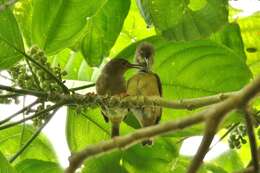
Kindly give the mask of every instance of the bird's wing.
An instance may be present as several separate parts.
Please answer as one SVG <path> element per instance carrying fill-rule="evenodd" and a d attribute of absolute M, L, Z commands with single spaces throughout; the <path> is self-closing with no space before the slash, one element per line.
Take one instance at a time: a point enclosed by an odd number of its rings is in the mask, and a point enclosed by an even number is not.
<path fill-rule="evenodd" d="M 158 87 L 160 95 L 161 97 L 162 95 L 162 86 L 161 81 L 159 77 L 156 73 L 153 73 L 157 80 Z"/>
<path fill-rule="evenodd" d="M 97 80 L 96 83 L 96 91 L 98 95 L 104 95 L 108 94 L 107 91 L 108 93 L 107 89 L 108 91 L 108 84 L 106 79 L 103 79 L 107 77 L 106 76 L 101 74 Z"/>

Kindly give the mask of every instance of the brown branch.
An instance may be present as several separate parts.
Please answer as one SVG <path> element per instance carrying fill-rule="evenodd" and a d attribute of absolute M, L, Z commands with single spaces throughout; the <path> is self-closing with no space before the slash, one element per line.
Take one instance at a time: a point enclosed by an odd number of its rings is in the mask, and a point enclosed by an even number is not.
<path fill-rule="evenodd" d="M 247 107 L 246 109 L 245 107 L 244 111 L 245 119 L 247 130 L 248 137 L 249 139 L 251 154 L 253 167 L 255 172 L 259 172 L 258 155 L 257 144 L 254 132 L 253 123 L 252 117 Z"/>
<path fill-rule="evenodd" d="M 18 89 L 13 87 L 2 85 L 0 83 L 0 90 L 3 90 L 11 92 L 17 93 L 17 94 L 30 95 L 38 97 L 47 97 L 47 93 L 42 92 L 40 91 L 32 90 L 22 89 Z"/>
<path fill-rule="evenodd" d="M 70 163 L 70 166 L 66 169 L 65 173 L 72 173 L 81 165 L 84 160 L 92 156 L 105 153 L 110 152 L 118 148 L 120 148 L 124 149 L 133 145 L 145 139 L 156 136 L 160 134 L 168 133 L 168 132 L 185 128 L 201 122 L 204 120 L 205 112 L 203 111 L 201 112 L 200 112 L 178 121 L 173 121 L 157 125 L 144 128 L 136 130 L 134 133 L 123 136 L 116 137 L 96 145 L 91 145 L 84 149 L 76 153 L 73 153 L 69 159 Z"/>
<path fill-rule="evenodd" d="M 232 92 L 228 93 L 224 93 L 211 96 L 202 97 L 198 98 L 184 99 L 174 101 L 166 99 L 159 97 L 152 96 L 148 97 L 140 96 L 128 96 L 124 97 L 114 96 L 110 97 L 104 96 L 99 96 L 95 94 L 91 93 L 89 93 L 85 95 L 76 94 L 70 95 L 58 94 L 60 93 L 53 94 L 53 93 L 49 96 L 49 100 L 51 101 L 64 100 L 67 104 L 74 105 L 82 105 L 94 107 L 101 105 L 107 105 L 110 107 L 116 107 L 131 108 L 147 106 L 157 106 L 170 108 L 177 109 L 186 109 L 190 110 L 214 104 L 224 100 L 231 96 L 235 95 L 238 92 Z"/>
<path fill-rule="evenodd" d="M 204 157 L 208 150 L 209 145 L 211 142 L 210 138 L 212 138 L 217 130 L 219 124 L 226 114 L 233 109 L 245 104 L 256 95 L 260 88 L 260 77 L 253 81 L 243 89 L 227 99 L 219 103 L 212 106 L 205 110 L 195 114 L 195 116 L 188 116 L 188 118 L 178 121 L 170 122 L 158 125 L 137 130 L 133 133 L 125 136 L 121 136 L 104 142 L 96 145 L 92 145 L 76 153 L 72 154 L 69 160 L 71 165 L 67 168 L 66 173 L 73 173 L 82 163 L 86 159 L 92 156 L 101 154 L 112 151 L 118 148 L 125 148 L 137 143 L 145 139 L 169 132 L 175 130 L 184 128 L 201 122 L 206 119 L 207 126 L 205 133 L 207 137 L 202 142 L 202 146 L 206 146 L 206 149 L 200 149 L 194 158 L 189 169 L 191 173 L 192 172 L 196 172 L 200 166 Z M 193 166 L 195 162 L 199 165 Z M 209 128 L 213 126 L 213 130 Z M 194 170 L 190 169 L 194 166 Z"/>
<path fill-rule="evenodd" d="M 206 127 L 203 139 L 200 146 L 198 151 L 192 161 L 189 167 L 187 172 L 190 173 L 196 173 L 202 163 L 203 160 L 208 150 L 213 137 L 214 137 L 213 133 L 216 133 L 217 129 L 218 126 L 226 114 L 233 109 L 242 107 L 247 104 L 250 99 L 251 99 L 259 92 L 260 88 L 260 77 L 256 78 L 256 79 L 246 86 L 236 94 L 233 96 L 213 106 L 208 109 L 211 113 L 208 113 L 212 116 L 207 116 Z"/>

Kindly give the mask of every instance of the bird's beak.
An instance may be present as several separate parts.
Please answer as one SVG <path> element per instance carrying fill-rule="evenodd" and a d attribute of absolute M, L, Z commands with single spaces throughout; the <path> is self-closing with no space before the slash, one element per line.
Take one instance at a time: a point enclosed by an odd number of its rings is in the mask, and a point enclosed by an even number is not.
<path fill-rule="evenodd" d="M 130 64 L 130 68 L 132 68 L 143 69 L 144 67 L 142 65 L 138 64 Z"/>

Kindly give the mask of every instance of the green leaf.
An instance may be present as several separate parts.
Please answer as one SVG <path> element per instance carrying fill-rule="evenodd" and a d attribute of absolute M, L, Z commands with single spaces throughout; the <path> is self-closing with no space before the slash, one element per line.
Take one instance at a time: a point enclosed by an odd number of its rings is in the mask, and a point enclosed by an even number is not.
<path fill-rule="evenodd" d="M 134 42 L 138 41 L 151 36 L 155 35 L 155 31 L 154 28 L 148 28 L 142 17 L 139 12 L 138 8 L 135 2 L 135 0 L 131 0 L 131 4 L 129 12 L 125 20 L 123 28 L 115 44 L 111 50 L 110 55 L 110 57 L 113 57 L 121 51 L 126 47 Z"/>
<path fill-rule="evenodd" d="M 260 28 L 260 13 L 255 13 L 254 15 L 247 17 L 242 18 L 237 20 L 238 24 L 239 23 L 244 44 L 245 44 L 245 50 L 248 61 L 247 62 L 255 77 L 256 75 L 260 73 L 260 36 L 259 32 Z"/>
<path fill-rule="evenodd" d="M 105 122 L 103 118 L 99 109 L 92 109 L 84 111 L 82 110 L 81 114 L 76 112 L 78 111 L 74 108 L 68 108 L 66 134 L 69 147 L 71 151 L 77 151 L 85 147 L 89 144 L 97 143 L 100 141 L 110 138 L 110 128 L 109 124 Z"/>
<path fill-rule="evenodd" d="M 60 166 L 57 163 L 45 161 L 33 159 L 28 159 L 20 162 L 15 166 L 19 173 L 53 173 L 60 173 L 64 172 Z"/>
<path fill-rule="evenodd" d="M 102 7 L 106 0 L 88 0 L 88 3 L 84 0 L 47 0 L 35 0 L 33 4 L 32 29 L 32 37 L 33 43 L 44 49 L 48 53 L 54 53 L 60 50 L 73 45 L 77 42 L 84 37 L 85 27 L 87 18 L 95 14 L 98 9 Z"/>
<path fill-rule="evenodd" d="M 121 157 L 122 153 L 119 151 L 114 151 L 116 152 L 109 153 L 97 158 L 92 158 L 84 162 L 84 170 L 83 168 L 82 173 L 104 173 L 110 171 L 117 173 L 128 173 L 124 167 L 122 165 Z"/>
<path fill-rule="evenodd" d="M 179 156 L 179 157 L 175 159 L 174 164 L 172 168 L 172 172 L 170 173 L 182 173 L 186 172 L 188 167 L 189 167 L 191 160 L 192 159 L 183 156 Z M 228 173 L 220 166 L 219 166 L 209 163 L 203 163 L 198 171 L 198 173 Z"/>
<path fill-rule="evenodd" d="M 152 21 L 155 27 L 165 38 L 178 41 L 183 40 L 192 40 L 201 38 L 209 36 L 210 34 L 219 30 L 223 25 L 228 23 L 228 0 L 207 0 L 205 3 L 205 0 L 196 1 L 194 0 L 189 1 L 185 0 L 177 0 L 173 1 L 167 0 L 142 0 L 141 2 L 142 8 Z"/>
<path fill-rule="evenodd" d="M 3 11 L 0 12 L 0 53 L 1 51 L 0 58 L 0 70 L 5 69 L 10 67 L 19 61 L 22 57 L 22 55 L 15 49 L 19 49 L 20 51 L 24 51 L 24 48 L 22 38 L 15 18 L 12 12 L 9 8 L 8 8 Z M 0 0 L 0 3 L 2 4 L 6 1 L 4 0 Z"/>
<path fill-rule="evenodd" d="M 6 157 L 9 158 L 13 156 L 30 137 L 31 137 L 35 130 L 32 126 L 26 124 L 23 130 L 23 126 L 19 125 L 20 126 L 17 126 L 6 129 L 0 131 L 0 146 L 1 150 Z M 36 159 L 48 161 L 52 161 L 56 162 L 57 160 L 55 153 L 50 143 L 46 137 L 44 135 L 40 134 L 30 145 L 19 157 L 16 161 L 27 159 Z M 24 130 L 24 133 L 21 132 Z"/>
<path fill-rule="evenodd" d="M 173 138 L 165 138 L 161 137 L 163 138 L 156 138 L 153 145 L 151 147 L 143 146 L 140 144 L 134 146 L 130 148 L 123 152 L 122 156 L 122 160 L 123 166 L 127 169 L 129 173 L 148 173 L 146 172 L 155 173 L 162 172 L 162 170 L 166 173 L 172 172 L 172 164 L 174 160 L 178 157 L 179 153 L 179 149 L 180 145 L 177 144 L 175 139 Z"/>
<path fill-rule="evenodd" d="M 32 4 L 32 0 L 19 0 L 21 1 L 17 2 L 16 3 L 13 10 L 14 12 L 14 14 L 17 20 L 17 22 L 21 31 L 26 44 L 28 45 L 26 46 L 31 46 L 32 44 L 31 36 L 32 26 L 32 8 L 33 10 Z"/>
<path fill-rule="evenodd" d="M 226 152 L 225 152 L 215 159 L 210 162 L 213 163 L 221 167 L 228 172 L 234 172 L 240 170 L 244 168 L 244 166 L 239 156 L 235 150 L 230 150 Z"/>
<path fill-rule="evenodd" d="M 89 173 L 87 172 L 96 173 L 103 173 L 109 170 L 119 173 L 157 173 L 162 171 L 166 173 L 170 173 L 172 166 L 172 162 L 178 155 L 178 149 L 179 145 L 176 145 L 176 141 L 172 139 L 168 138 L 161 138 L 156 140 L 153 146 L 149 147 L 145 147 L 140 144 L 135 145 L 124 151 L 117 151 L 110 153 L 97 157 L 91 158 L 85 161 L 84 166 L 83 173 Z"/>
<path fill-rule="evenodd" d="M 225 46 L 209 40 L 192 41 L 183 43 L 184 42 L 169 42 L 159 37 L 151 37 L 145 40 L 146 41 L 151 43 L 155 46 L 156 52 L 153 70 L 155 72 L 160 76 L 163 88 L 163 97 L 170 99 L 178 99 L 198 97 L 225 92 L 240 90 L 244 85 L 248 83 L 251 77 L 251 73 L 245 62 L 244 58 L 240 56 L 237 52 Z M 164 109 L 162 117 L 163 120 L 175 119 L 183 116 L 189 113 L 189 111 Z M 131 61 L 133 58 L 136 46 L 140 42 L 133 44 L 121 52 L 117 57 L 124 57 Z M 185 130 L 177 133 L 187 133 Z M 129 76 L 134 73 L 129 73 L 128 76 Z"/>
<path fill-rule="evenodd" d="M 0 153 L 0 173 L 17 173 L 15 170 L 9 163 L 1 152 Z"/>
<path fill-rule="evenodd" d="M 115 0 L 108 0 L 106 4 L 100 9 L 96 15 L 87 20 L 87 24 L 86 35 L 82 42 L 81 46 L 81 50 L 85 58 L 89 65 L 93 66 L 97 66 L 101 64 L 103 58 L 108 56 L 110 50 L 114 44 L 122 28 L 124 21 L 125 17 L 127 16 L 130 5 L 130 0 L 121 1 Z"/>
<path fill-rule="evenodd" d="M 246 59 L 246 55 L 244 50 L 244 46 L 243 42 L 239 25 L 236 23 L 230 23 L 222 28 L 219 32 L 216 33 L 211 35 L 210 39 L 218 43 L 222 44 L 236 52 L 240 57 L 242 59 Z"/>
<path fill-rule="evenodd" d="M 72 51 L 69 49 L 64 49 L 64 50 L 53 56 L 49 57 L 49 62 L 50 62 L 52 67 L 60 65 L 61 69 L 66 71 L 67 73 L 67 75 L 63 78 L 65 79 L 72 80 L 76 80 L 93 81 L 92 79 L 92 75 L 94 70 L 95 69 L 89 66 L 88 65 L 80 52 L 76 52 Z"/>

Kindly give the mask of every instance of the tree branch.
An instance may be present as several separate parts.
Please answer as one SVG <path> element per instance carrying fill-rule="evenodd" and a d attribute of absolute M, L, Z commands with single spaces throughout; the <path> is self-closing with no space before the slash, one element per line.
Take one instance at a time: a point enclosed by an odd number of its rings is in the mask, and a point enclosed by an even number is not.
<path fill-rule="evenodd" d="M 39 100 L 37 100 L 27 106 L 18 111 L 12 115 L 0 121 L 0 125 L 4 124 L 5 123 L 18 115 L 24 112 L 36 104 L 39 103 Z"/>
<path fill-rule="evenodd" d="M 34 90 L 20 89 L 14 88 L 9 86 L 1 85 L 0 83 L 0 90 L 5 90 L 11 92 L 18 93 L 16 94 L 30 95 L 38 97 L 47 97 L 47 93 L 46 93 L 39 91 Z"/>
<path fill-rule="evenodd" d="M 213 135 L 217 130 L 218 125 L 227 113 L 231 110 L 246 104 L 247 102 L 255 96 L 260 89 L 260 78 L 257 78 L 248 85 L 234 95 L 223 101 L 214 105 L 203 111 L 196 113 L 195 116 L 187 116 L 189 117 L 182 120 L 162 124 L 137 130 L 131 134 L 114 138 L 96 145 L 92 145 L 76 153 L 72 154 L 69 160 L 71 165 L 66 169 L 66 173 L 73 173 L 82 163 L 86 159 L 92 156 L 101 154 L 115 150 L 117 148 L 125 148 L 137 143 L 145 139 L 169 132 L 175 130 L 184 128 L 201 122 L 206 120 L 207 124 L 206 123 L 207 127 L 205 132 L 206 136 L 202 142 L 201 146 L 206 146 L 205 149 L 199 149 L 197 153 L 192 161 L 190 168 L 189 167 L 190 172 L 196 172 L 200 166 L 204 157 L 208 150 L 211 139 Z M 210 128 L 213 122 L 213 130 Z M 198 165 L 194 166 L 196 162 Z M 195 170 L 191 170 L 192 167 Z"/>
<path fill-rule="evenodd" d="M 0 130 L 6 129 L 24 122 L 28 120 L 30 120 L 39 116 L 45 113 L 47 113 L 64 105 L 64 102 L 62 101 L 58 103 L 56 103 L 56 104 L 49 107 L 43 110 L 32 115 L 18 121 L 14 122 L 12 122 L 8 124 L 1 126 L 0 125 Z"/>
<path fill-rule="evenodd" d="M 208 113 L 212 116 L 207 116 L 206 127 L 203 139 L 199 148 L 190 165 L 188 169 L 188 173 L 196 173 L 202 163 L 203 160 L 209 148 L 210 144 L 211 143 L 215 133 L 217 132 L 217 128 L 226 114 L 233 109 L 242 107 L 248 103 L 250 99 L 251 99 L 259 92 L 260 88 L 260 77 L 258 77 L 233 96 L 207 109 L 212 113 Z"/>
<path fill-rule="evenodd" d="M 81 90 L 95 86 L 95 83 L 91 83 L 93 84 L 89 84 L 77 87 L 73 88 L 68 89 L 71 91 L 73 91 Z"/>
<path fill-rule="evenodd" d="M 259 172 L 258 155 L 257 144 L 254 132 L 253 126 L 253 122 L 252 117 L 248 109 L 246 107 L 244 110 L 245 119 L 247 130 L 247 132 L 249 140 L 251 152 L 252 161 L 254 169 L 254 171 L 258 173 Z"/>
<path fill-rule="evenodd" d="M 236 95 L 237 92 L 232 92 L 228 93 L 218 94 L 217 95 L 202 97 L 199 98 L 183 99 L 175 101 L 165 99 L 160 97 L 152 96 L 147 97 L 143 96 L 124 96 L 126 97 L 114 96 L 110 97 L 106 96 L 101 96 L 91 93 L 85 94 L 87 95 L 82 95 L 78 94 L 68 95 L 56 93 L 52 93 L 48 99 L 51 101 L 62 100 L 64 100 L 67 104 L 74 105 L 83 105 L 87 106 L 94 107 L 101 105 L 107 105 L 110 107 L 115 107 L 132 108 L 148 106 L 157 106 L 170 108 L 177 109 L 186 109 L 190 110 L 217 103 L 221 101 L 226 99 L 231 96 Z"/>
<path fill-rule="evenodd" d="M 204 120 L 205 113 L 203 110 L 202 112 L 196 113 L 193 115 L 178 121 L 173 121 L 157 125 L 139 129 L 132 133 L 124 136 L 119 136 L 103 142 L 99 144 L 95 145 L 91 145 L 84 149 L 76 153 L 73 153 L 69 159 L 70 163 L 70 166 L 66 169 L 65 173 L 73 173 L 81 164 L 84 160 L 92 156 L 105 153 L 110 152 L 116 149 L 116 148 L 120 148 L 124 149 L 133 145 L 147 138 L 157 136 L 157 135 L 167 133 L 171 131 L 182 129 L 201 122 Z"/>
<path fill-rule="evenodd" d="M 21 96 L 21 94 L 13 93 L 10 93 L 6 94 L 0 95 L 0 98 L 15 98 L 19 96 Z"/>

